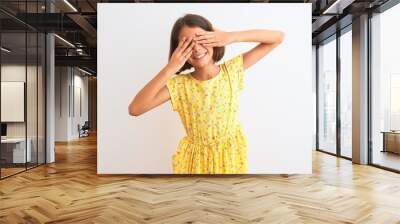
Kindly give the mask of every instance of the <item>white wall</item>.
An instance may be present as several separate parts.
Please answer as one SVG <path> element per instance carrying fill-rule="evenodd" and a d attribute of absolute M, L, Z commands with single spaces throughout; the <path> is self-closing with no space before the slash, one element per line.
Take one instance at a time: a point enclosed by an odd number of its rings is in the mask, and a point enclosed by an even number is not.
<path fill-rule="evenodd" d="M 55 88 L 55 141 L 67 141 L 79 138 L 77 128 L 78 124 L 83 125 L 84 122 L 88 120 L 88 77 L 82 75 L 84 74 L 75 68 L 69 67 L 56 67 Z M 81 89 L 81 97 L 80 97 L 82 108 L 82 114 L 80 114 L 78 108 L 76 108 L 79 98 L 76 97 L 78 93 L 77 89 Z"/>
<path fill-rule="evenodd" d="M 88 77 L 86 76 L 82 76 L 82 74 L 79 70 L 75 70 L 74 81 L 73 86 L 74 84 L 74 108 L 71 109 L 75 112 L 72 117 L 71 124 L 72 128 L 71 133 L 74 139 L 79 137 L 79 133 L 77 128 L 78 124 L 83 125 L 85 121 L 88 121 Z M 80 113 L 79 108 L 80 106 L 82 111 Z M 80 90 L 80 93 L 78 91 Z"/>
<path fill-rule="evenodd" d="M 68 99 L 69 101 L 68 90 L 69 82 L 68 67 L 56 67 L 55 70 L 55 141 L 68 141 L 68 122 L 67 124 L 69 113 L 68 115 L 69 106 Z"/>
<path fill-rule="evenodd" d="M 240 30 L 256 28 L 277 29 L 285 32 L 285 41 L 267 57 L 246 71 L 245 80 L 245 88 L 241 95 L 239 116 L 249 142 L 248 153 L 249 173 L 311 173 L 312 161 L 313 107 L 311 57 L 311 4 L 196 4 L 98 4 L 98 174 L 115 173 L 172 173 L 171 156 L 176 151 L 178 143 L 185 133 L 177 113 L 172 112 L 170 101 L 138 117 L 128 116 L 128 104 L 141 88 L 158 73 L 167 61 L 171 28 L 176 19 L 186 13 L 196 13 L 204 16 L 213 22 L 215 26 L 223 30 Z M 223 61 L 252 48 L 255 43 L 237 43 L 227 47 Z"/>

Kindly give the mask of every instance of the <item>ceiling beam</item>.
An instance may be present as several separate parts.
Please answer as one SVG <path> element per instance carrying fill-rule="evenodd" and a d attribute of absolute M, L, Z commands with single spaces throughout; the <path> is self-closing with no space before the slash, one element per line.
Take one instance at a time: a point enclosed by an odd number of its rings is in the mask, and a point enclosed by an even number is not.
<path fill-rule="evenodd" d="M 323 10 L 322 14 L 342 14 L 345 8 L 346 8 L 354 2 L 356 1 L 354 0 L 337 0 L 335 1 L 334 1 L 330 4 Z"/>
<path fill-rule="evenodd" d="M 67 16 L 83 29 L 86 32 L 90 38 L 96 39 L 97 35 L 97 31 L 88 21 L 88 20 L 78 13 L 69 13 L 71 14 L 67 14 Z"/>
<path fill-rule="evenodd" d="M 96 71 L 97 63 L 97 61 L 95 57 L 87 56 L 55 56 L 55 65 L 58 66 L 81 66 L 91 68 L 91 70 Z"/>

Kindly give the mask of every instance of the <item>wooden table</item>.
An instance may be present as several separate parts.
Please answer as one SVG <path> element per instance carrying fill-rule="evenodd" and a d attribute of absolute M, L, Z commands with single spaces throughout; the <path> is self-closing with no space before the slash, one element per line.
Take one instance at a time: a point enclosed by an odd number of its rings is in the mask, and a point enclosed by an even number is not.
<path fill-rule="evenodd" d="M 384 131 L 380 132 L 383 133 L 383 148 L 382 152 L 390 152 L 398 154 L 400 154 L 400 131 Z"/>

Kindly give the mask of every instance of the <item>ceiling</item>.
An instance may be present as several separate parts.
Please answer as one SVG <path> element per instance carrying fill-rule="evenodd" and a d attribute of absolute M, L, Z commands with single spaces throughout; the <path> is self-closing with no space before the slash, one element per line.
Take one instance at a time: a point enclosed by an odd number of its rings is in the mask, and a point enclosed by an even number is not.
<path fill-rule="evenodd" d="M 55 32 L 60 38 L 56 37 L 56 65 L 65 65 L 86 67 L 95 73 L 96 69 L 97 45 L 97 3 L 104 3 L 109 2 L 116 3 L 155 2 L 159 3 L 176 2 L 183 2 L 176 0 L 177 1 L 123 0 L 47 0 L 48 5 L 46 10 L 46 0 L 40 0 L 28 1 L 22 0 L 1 0 L 0 5 L 0 19 L 2 32 L 8 33 L 5 38 L 9 38 L 8 42 L 16 42 L 12 45 L 18 49 L 17 45 L 23 46 L 19 32 L 25 31 L 25 28 L 41 32 Z M 313 43 L 315 44 L 330 36 L 336 32 L 337 27 L 345 26 L 351 23 L 352 17 L 368 10 L 373 9 L 388 1 L 389 0 L 254 0 L 252 1 L 229 1 L 232 2 L 248 2 L 259 3 L 263 2 L 274 3 L 312 3 L 312 29 Z M 194 0 L 184 2 L 228 2 L 226 1 L 198 1 Z M 67 43 L 61 39 L 65 40 L 72 44 Z M 52 13 L 49 13 L 51 8 Z"/>

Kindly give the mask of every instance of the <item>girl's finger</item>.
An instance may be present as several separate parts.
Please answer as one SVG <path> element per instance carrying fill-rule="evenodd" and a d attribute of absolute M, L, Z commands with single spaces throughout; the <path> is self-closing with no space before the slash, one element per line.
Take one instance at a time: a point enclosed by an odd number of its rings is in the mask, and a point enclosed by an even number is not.
<path fill-rule="evenodd" d="M 202 35 L 195 37 L 196 42 L 197 41 L 207 39 L 213 38 L 215 36 L 212 34 L 205 34 L 203 35 Z"/>
<path fill-rule="evenodd" d="M 191 36 L 189 39 L 188 37 L 182 45 L 180 49 L 179 48 L 179 52 L 183 52 L 192 41 L 192 40 Z"/>
<path fill-rule="evenodd" d="M 208 47 L 217 47 L 218 46 L 218 42 L 211 42 L 213 43 L 209 43 L 203 44 L 203 46 Z"/>
<path fill-rule="evenodd" d="M 193 48 L 196 42 L 192 40 L 190 44 L 191 45 L 188 45 L 186 49 L 185 48 L 182 54 L 185 55 L 186 55 L 188 51 L 189 53 Z"/>
<path fill-rule="evenodd" d="M 197 41 L 197 43 L 202 44 L 206 44 L 210 43 L 217 42 L 214 38 L 209 38 L 211 39 L 208 39 Z"/>
<path fill-rule="evenodd" d="M 183 37 L 181 43 L 180 41 L 180 46 L 178 46 L 176 50 L 177 50 L 178 53 L 182 51 L 183 51 L 184 47 L 185 49 L 185 45 L 189 40 L 189 38 L 185 37 Z"/>
<path fill-rule="evenodd" d="M 192 49 L 184 55 L 185 60 L 187 60 L 192 54 L 193 50 Z"/>
<path fill-rule="evenodd" d="M 195 36 L 202 35 L 206 34 L 206 31 L 201 31 L 194 33 L 197 35 Z"/>
<path fill-rule="evenodd" d="M 208 39 L 214 38 L 214 35 L 202 35 L 194 38 L 196 39 L 194 40 L 198 41 Z"/>
<path fill-rule="evenodd" d="M 177 49 L 181 48 L 183 44 L 186 39 L 186 37 L 184 37 L 179 41 L 178 45 L 176 49 Z"/>
<path fill-rule="evenodd" d="M 202 34 L 207 34 L 207 35 L 215 33 L 212 31 L 206 31 Z"/>

